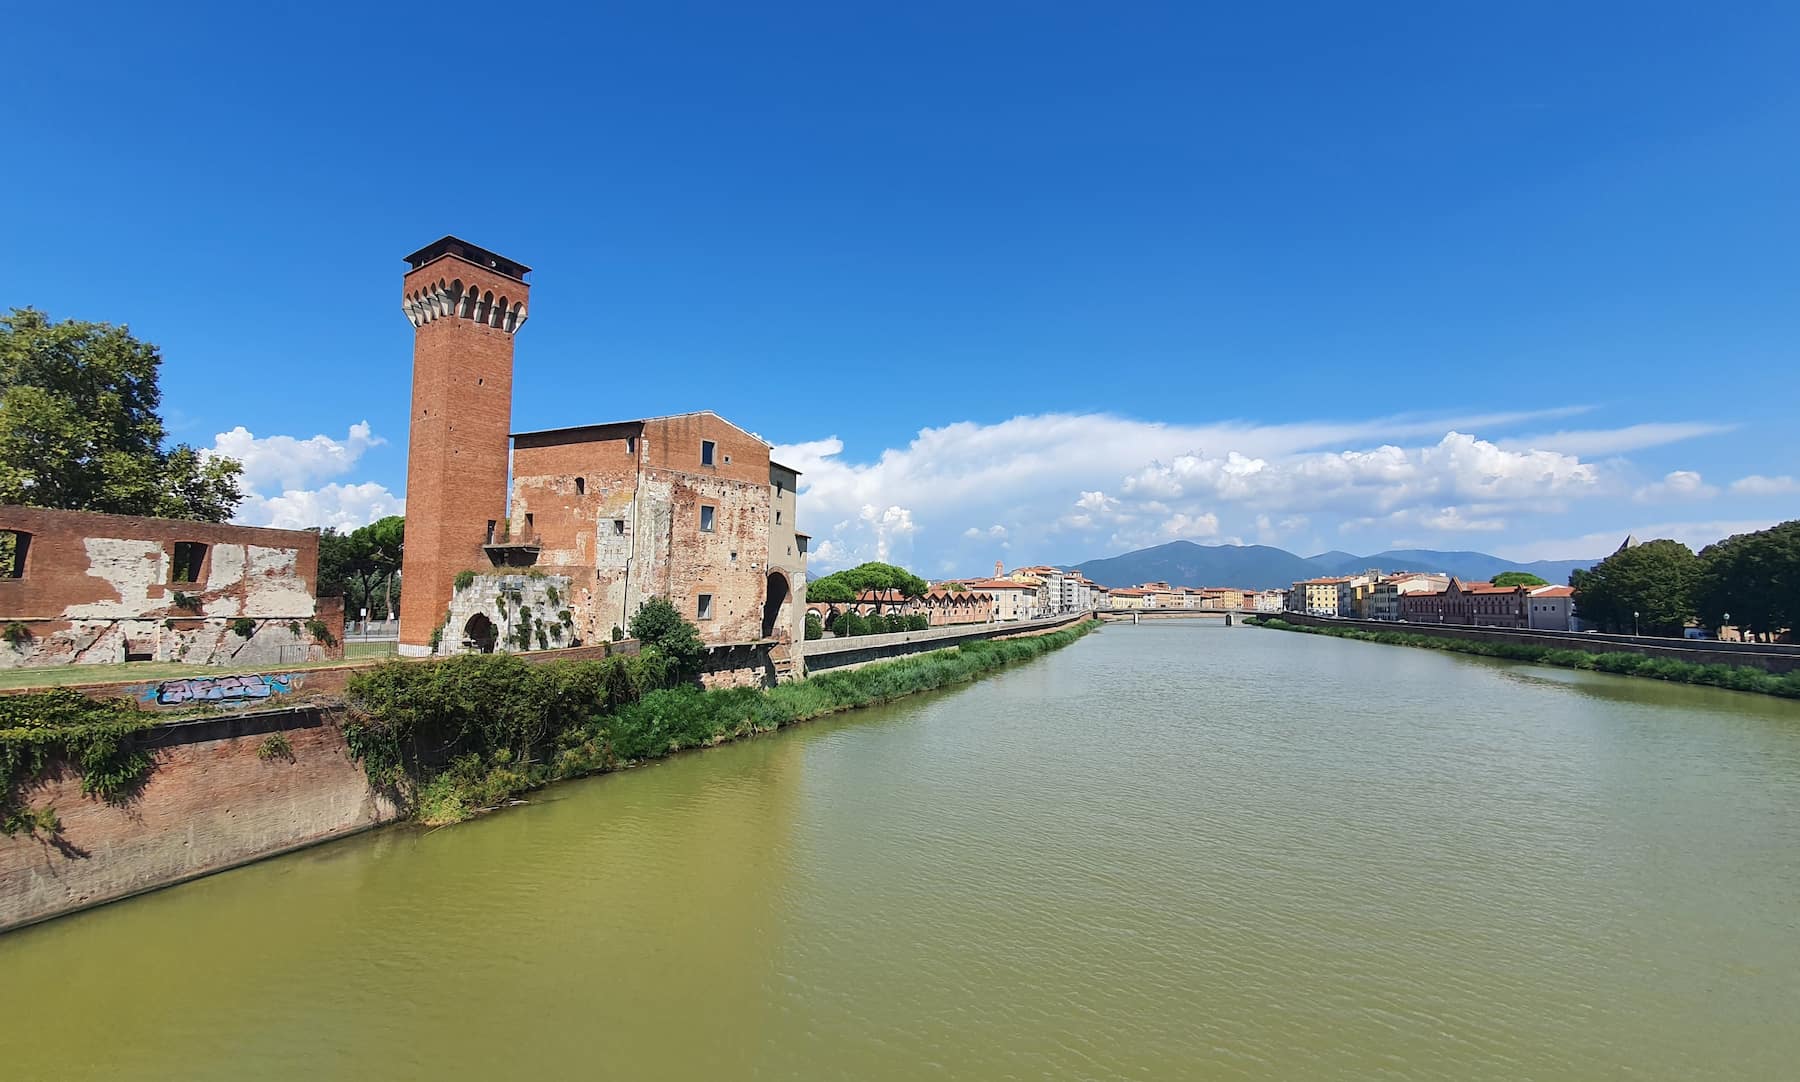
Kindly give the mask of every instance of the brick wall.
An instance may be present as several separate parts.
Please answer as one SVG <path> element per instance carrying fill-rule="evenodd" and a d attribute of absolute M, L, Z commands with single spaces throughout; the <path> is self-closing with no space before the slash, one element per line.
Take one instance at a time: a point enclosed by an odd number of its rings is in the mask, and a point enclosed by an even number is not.
<path fill-rule="evenodd" d="M 53 843 L 31 836 L 0 837 L 0 930 L 185 880 L 290 849 L 349 834 L 395 818 L 394 804 L 370 788 L 360 765 L 350 760 L 334 715 L 316 708 L 213 718 L 166 727 L 152 736 L 156 766 L 140 793 L 119 807 L 81 794 L 78 780 L 65 773 L 30 792 L 33 806 L 53 805 L 64 827 Z M 257 754 L 269 734 L 280 732 L 292 747 L 292 758 L 261 759 Z"/>
<path fill-rule="evenodd" d="M 0 669 L 78 663 L 117 663 L 129 660 L 188 661 L 197 664 L 293 664 L 328 659 L 332 648 L 315 641 L 304 625 L 316 615 L 317 533 L 11 506 L 0 507 L 0 528 L 25 539 L 18 577 L 0 578 L 0 622 L 21 625 L 29 636 L 0 647 Z M 249 620 L 249 635 L 238 634 L 238 620 Z"/>
<path fill-rule="evenodd" d="M 513 331 L 461 316 L 460 311 L 430 319 L 416 326 L 407 483 L 407 534 L 403 568 L 406 584 L 399 631 L 401 645 L 416 650 L 427 646 L 433 629 L 442 623 L 456 572 L 489 566 L 483 551 L 487 523 L 505 520 L 513 369 Z M 402 294 L 409 299 L 443 286 L 524 303 L 529 286 L 457 256 L 444 255 L 405 275 Z"/>

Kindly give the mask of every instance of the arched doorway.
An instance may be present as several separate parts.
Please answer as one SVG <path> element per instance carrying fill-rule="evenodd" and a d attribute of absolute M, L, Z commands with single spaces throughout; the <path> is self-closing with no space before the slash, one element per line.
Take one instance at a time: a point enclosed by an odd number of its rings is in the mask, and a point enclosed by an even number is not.
<path fill-rule="evenodd" d="M 788 580 L 784 574 L 778 571 L 771 571 L 767 580 L 763 613 L 762 638 L 774 638 L 777 628 L 784 625 L 783 616 L 789 599 L 790 589 Z"/>
<path fill-rule="evenodd" d="M 467 622 L 463 630 L 464 648 L 484 653 L 492 653 L 498 637 L 496 628 L 490 619 L 482 613 L 476 613 Z"/>

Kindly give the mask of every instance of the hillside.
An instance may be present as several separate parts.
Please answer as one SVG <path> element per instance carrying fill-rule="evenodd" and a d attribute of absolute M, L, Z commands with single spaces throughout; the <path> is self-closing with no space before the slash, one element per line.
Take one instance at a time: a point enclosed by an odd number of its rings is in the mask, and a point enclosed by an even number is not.
<path fill-rule="evenodd" d="M 1521 564 L 1484 553 L 1468 551 L 1392 550 L 1365 556 L 1333 551 L 1308 558 L 1272 546 L 1204 546 L 1183 540 L 1116 556 L 1086 561 L 1073 566 L 1099 584 L 1114 587 L 1162 580 L 1176 586 L 1236 586 L 1259 589 L 1285 587 L 1298 579 L 1351 573 L 1368 569 L 1438 571 L 1466 580 L 1485 580 L 1505 570 L 1528 571 L 1556 584 L 1564 583 L 1573 569 L 1590 567 L 1596 560 L 1535 561 Z"/>

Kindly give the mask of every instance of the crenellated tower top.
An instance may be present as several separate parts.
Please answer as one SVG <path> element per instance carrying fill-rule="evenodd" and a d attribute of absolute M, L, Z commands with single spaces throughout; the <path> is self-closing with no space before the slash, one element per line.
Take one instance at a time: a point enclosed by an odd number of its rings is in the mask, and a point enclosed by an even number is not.
<path fill-rule="evenodd" d="M 531 268 L 453 236 L 446 236 L 405 257 L 411 269 L 403 279 L 403 310 L 416 329 L 440 319 L 458 319 L 513 333 L 526 321 L 529 286 L 525 279 Z"/>

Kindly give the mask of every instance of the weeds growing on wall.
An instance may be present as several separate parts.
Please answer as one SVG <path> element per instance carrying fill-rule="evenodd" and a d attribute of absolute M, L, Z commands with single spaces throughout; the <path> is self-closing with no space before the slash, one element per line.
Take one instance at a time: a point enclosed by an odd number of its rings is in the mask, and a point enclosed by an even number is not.
<path fill-rule="evenodd" d="M 414 815 L 425 823 L 456 822 L 541 784 L 661 758 L 682 749 L 710 746 L 848 709 L 880 703 L 970 680 L 1009 664 L 1034 658 L 1073 642 L 1098 625 L 1092 622 L 1034 638 L 973 642 L 945 650 L 818 676 L 768 689 L 739 688 L 705 691 L 693 686 L 670 686 L 671 663 L 651 652 L 636 656 L 530 665 L 511 655 L 465 655 L 434 663 L 392 662 L 351 678 L 347 691 L 353 709 L 343 728 L 350 748 L 375 784 L 411 795 Z"/>
<path fill-rule="evenodd" d="M 1452 638 L 1416 632 L 1370 631 L 1357 628 L 1319 627 L 1296 624 L 1278 618 L 1266 617 L 1249 619 L 1250 625 L 1382 644 L 1416 647 L 1584 670 L 1596 671 L 1800 699 L 1800 671 L 1777 675 L 1758 668 L 1694 662 L 1622 652 L 1599 653 L 1566 648 Z"/>
<path fill-rule="evenodd" d="M 56 763 L 63 763 L 80 775 L 82 792 L 114 803 L 128 798 L 148 776 L 154 764 L 150 755 L 139 747 L 133 735 L 151 726 L 151 720 L 126 700 L 93 700 L 69 688 L 0 697 L 0 834 L 12 835 L 21 831 L 51 833 L 59 829 L 53 808 L 28 808 L 25 790 Z"/>

